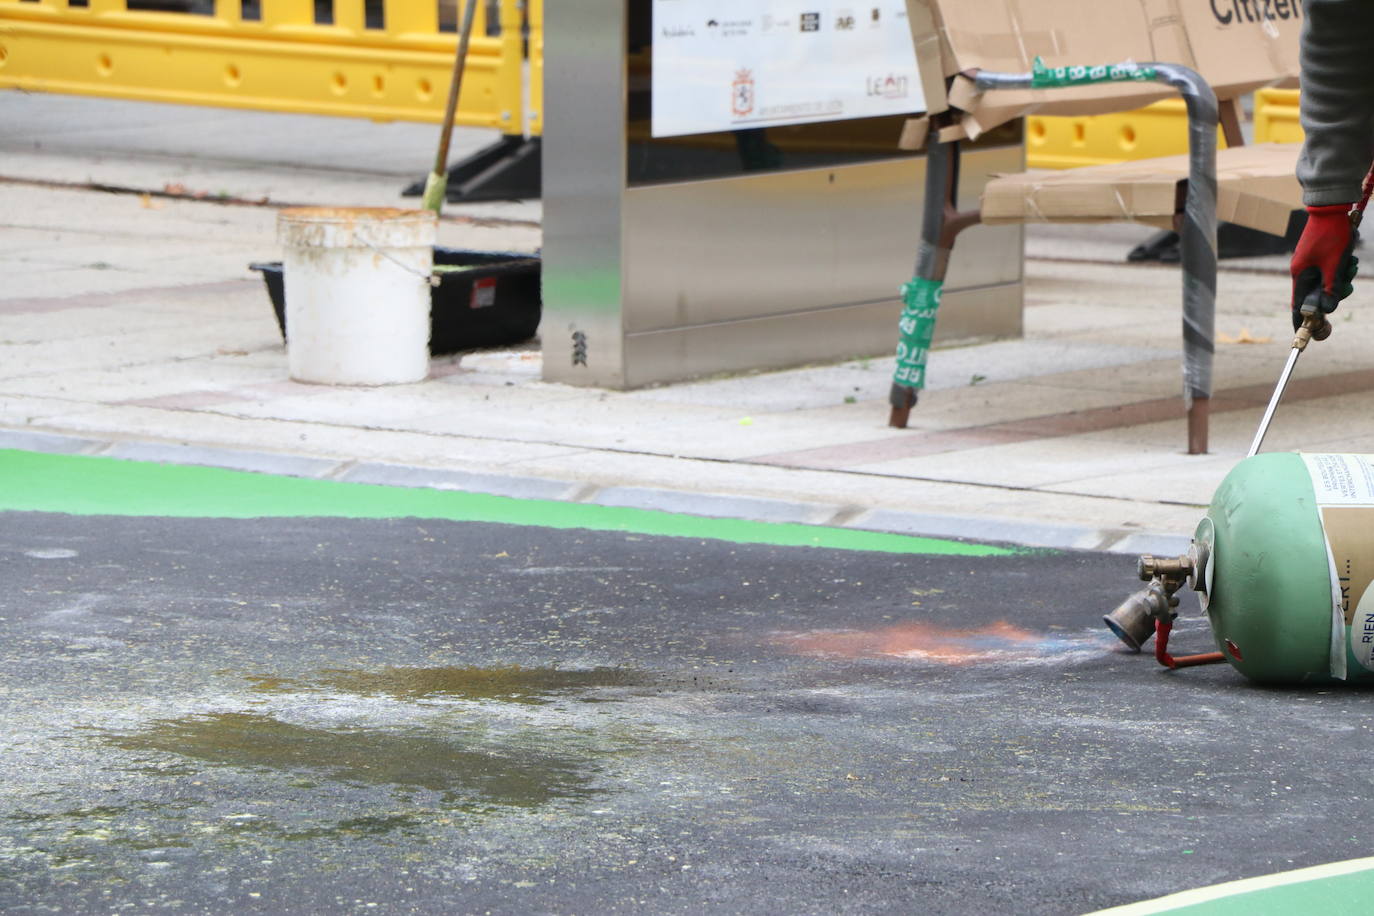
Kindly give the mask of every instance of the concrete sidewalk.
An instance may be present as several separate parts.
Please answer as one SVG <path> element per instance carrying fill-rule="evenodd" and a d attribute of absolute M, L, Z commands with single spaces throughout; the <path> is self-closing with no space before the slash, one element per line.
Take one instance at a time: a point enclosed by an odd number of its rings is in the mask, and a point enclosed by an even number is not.
<path fill-rule="evenodd" d="M 722 515 L 1133 552 L 1182 546 L 1219 480 L 1244 453 L 1287 351 L 1285 257 L 1224 262 L 1219 284 L 1212 455 L 1183 455 L 1177 268 L 1123 264 L 1124 252 L 1150 230 L 1130 226 L 1032 229 L 1027 246 L 1025 339 L 942 349 L 930 358 L 931 384 L 906 431 L 886 428 L 890 356 L 621 393 L 542 383 L 538 345 L 437 359 L 427 382 L 374 390 L 294 384 L 261 281 L 245 265 L 274 257 L 277 203 L 396 204 L 399 187 L 426 171 L 436 129 L 10 93 L 0 94 L 0 263 L 0 447 L 68 450 L 374 482 L 446 487 Z M 1337 315 L 1335 335 L 1305 356 L 1266 448 L 1374 452 L 1373 370 L 1369 353 L 1374 327 L 1359 292 Z M 540 243 L 538 202 L 448 206 L 440 243 L 494 250 L 534 250 Z M 460 131 L 459 147 L 479 147 L 488 136 Z M 155 197 L 169 187 L 208 199 Z M 133 193 L 90 190 L 90 183 Z"/>

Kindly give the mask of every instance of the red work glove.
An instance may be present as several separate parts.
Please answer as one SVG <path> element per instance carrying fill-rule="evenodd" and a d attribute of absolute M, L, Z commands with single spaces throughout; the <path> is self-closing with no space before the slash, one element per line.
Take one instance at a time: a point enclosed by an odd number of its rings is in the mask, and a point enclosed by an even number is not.
<path fill-rule="evenodd" d="M 1302 324 L 1304 305 L 1309 312 L 1331 313 L 1340 301 L 1351 294 L 1358 261 L 1352 256 L 1353 234 L 1349 217 L 1352 204 L 1307 206 L 1308 219 L 1291 261 L 1292 291 L 1291 307 L 1294 330 Z"/>

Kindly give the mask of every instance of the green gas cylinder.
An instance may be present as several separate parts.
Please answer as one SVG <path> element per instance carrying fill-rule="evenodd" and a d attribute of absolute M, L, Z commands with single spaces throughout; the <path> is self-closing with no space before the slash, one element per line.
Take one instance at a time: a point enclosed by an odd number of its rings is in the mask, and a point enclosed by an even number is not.
<path fill-rule="evenodd" d="M 1310 683 L 1374 680 L 1374 489 L 1374 455 L 1269 453 L 1244 459 L 1224 479 L 1195 532 L 1189 556 L 1165 561 L 1142 557 L 1142 578 L 1155 577 L 1149 588 L 1131 601 L 1165 622 L 1171 618 L 1172 592 L 1186 583 L 1195 590 L 1208 617 L 1217 648 L 1226 661 L 1247 677 L 1264 683 Z M 1109 625 L 1129 643 L 1131 639 L 1109 618 Z"/>

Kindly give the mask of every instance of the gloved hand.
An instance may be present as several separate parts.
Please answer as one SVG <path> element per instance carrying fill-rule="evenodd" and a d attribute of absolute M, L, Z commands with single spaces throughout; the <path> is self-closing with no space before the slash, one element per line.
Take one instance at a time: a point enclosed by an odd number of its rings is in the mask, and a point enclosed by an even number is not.
<path fill-rule="evenodd" d="M 1307 206 L 1308 219 L 1291 261 L 1292 291 L 1291 307 L 1294 330 L 1302 325 L 1303 315 L 1301 309 L 1310 297 L 1320 313 L 1329 313 L 1335 310 L 1339 302 L 1351 294 L 1358 261 L 1352 254 L 1353 234 L 1349 219 L 1350 204 Z"/>

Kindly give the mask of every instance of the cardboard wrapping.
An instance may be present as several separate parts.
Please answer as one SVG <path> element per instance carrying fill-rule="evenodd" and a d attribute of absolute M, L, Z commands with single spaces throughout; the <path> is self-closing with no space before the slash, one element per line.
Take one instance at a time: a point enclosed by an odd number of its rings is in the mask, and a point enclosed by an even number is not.
<path fill-rule="evenodd" d="M 906 150 L 917 150 L 923 147 L 928 136 L 930 123 L 927 118 L 910 118 L 904 121 L 898 144 L 899 149 Z"/>
<path fill-rule="evenodd" d="M 1298 73 L 1298 38 L 1303 15 L 1298 0 L 1093 0 L 1089 4 L 1070 0 L 906 0 L 922 82 L 930 113 L 954 108 L 967 136 L 972 138 L 1007 121 L 1029 113 L 1087 115 L 1129 110 L 1176 95 L 1168 86 L 1148 83 L 1114 83 L 1051 89 L 978 92 L 966 75 L 978 69 L 1016 73 L 1029 72 L 1037 55 L 1050 67 L 1128 62 L 1174 62 L 1197 70 L 1222 99 L 1295 78 Z M 948 95 L 944 81 L 956 77 Z"/>
<path fill-rule="evenodd" d="M 1188 177 L 1188 156 L 1181 155 L 1059 171 L 1039 170 L 992 178 L 983 190 L 982 221 L 989 224 L 1032 222 L 1107 222 L 1132 221 L 1169 229 L 1184 198 L 1182 188 Z M 1217 156 L 1217 218 L 1280 236 L 1286 232 L 1291 211 L 1302 208 L 1301 189 L 1294 172 L 1301 144 L 1263 144 L 1219 150 Z"/>
<path fill-rule="evenodd" d="M 922 149 L 928 140 L 931 127 L 929 117 L 905 119 L 898 143 L 898 149 L 912 151 Z M 961 121 L 941 128 L 935 134 L 939 142 L 946 143 L 970 139 Z"/>

